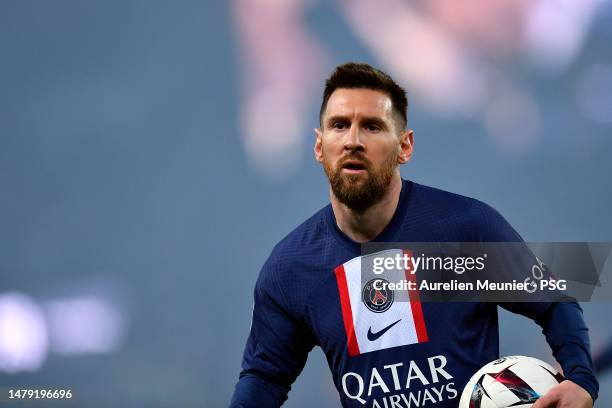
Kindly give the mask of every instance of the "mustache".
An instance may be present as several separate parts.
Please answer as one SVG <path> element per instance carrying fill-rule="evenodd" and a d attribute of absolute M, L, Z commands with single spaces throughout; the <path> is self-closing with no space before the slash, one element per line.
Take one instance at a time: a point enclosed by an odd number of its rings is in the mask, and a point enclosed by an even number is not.
<path fill-rule="evenodd" d="M 342 158 L 338 161 L 338 167 L 343 167 L 346 162 L 355 160 L 363 163 L 366 167 L 370 167 L 371 166 L 371 162 L 364 156 L 360 153 L 354 152 L 352 152 Z"/>

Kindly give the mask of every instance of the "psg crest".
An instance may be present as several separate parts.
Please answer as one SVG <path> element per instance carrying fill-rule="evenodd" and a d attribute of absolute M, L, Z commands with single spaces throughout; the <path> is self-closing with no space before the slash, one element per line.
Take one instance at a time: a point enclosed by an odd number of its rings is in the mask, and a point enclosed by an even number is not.
<path fill-rule="evenodd" d="M 394 295 L 393 291 L 387 289 L 383 289 L 381 284 L 388 284 L 389 282 L 380 278 L 376 278 L 367 282 L 364 286 L 362 292 L 362 298 L 363 302 L 368 309 L 376 313 L 381 313 L 387 311 L 393 303 L 394 299 Z M 375 289 L 374 283 L 378 283 L 375 285 L 381 289 Z"/>

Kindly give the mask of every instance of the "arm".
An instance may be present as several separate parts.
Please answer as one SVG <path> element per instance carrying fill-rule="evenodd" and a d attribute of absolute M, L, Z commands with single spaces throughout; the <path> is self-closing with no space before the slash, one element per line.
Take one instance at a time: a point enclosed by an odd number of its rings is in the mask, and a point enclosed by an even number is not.
<path fill-rule="evenodd" d="M 582 310 L 576 302 L 553 304 L 545 320 L 542 325 L 543 331 L 557 361 L 561 364 L 565 378 L 578 386 L 573 388 L 568 384 L 561 384 L 557 390 L 552 390 L 543 397 L 540 402 L 541 407 L 545 407 L 567 399 L 567 406 L 580 406 L 591 407 L 598 395 L 599 385 L 594 373 L 594 368 L 590 352 L 590 346 L 587 327 L 582 317 Z"/>
<path fill-rule="evenodd" d="M 560 363 L 566 380 L 551 389 L 534 404 L 533 408 L 561 407 L 574 408 L 591 408 L 598 395 L 599 385 L 594 373 L 587 328 L 582 316 L 582 310 L 576 302 L 550 303 L 540 303 L 515 303 L 502 305 L 503 307 L 513 312 L 521 314 L 533 319 L 541 326 L 555 358 Z"/>
<path fill-rule="evenodd" d="M 541 326 L 555 358 L 561 364 L 565 378 L 579 385 L 589 393 L 595 402 L 598 394 L 599 385 L 594 373 L 594 368 L 591 356 L 588 330 L 582 316 L 582 310 L 578 304 L 574 302 L 552 304 L 547 317 Z"/>
<path fill-rule="evenodd" d="M 278 280 L 276 267 L 269 260 L 263 268 L 255 287 L 252 325 L 243 356 L 242 370 L 230 404 L 230 408 L 246 408 L 253 407 L 264 408 L 279 407 L 286 399 L 292 384 L 304 367 L 308 353 L 314 345 L 311 334 L 296 314 L 290 308 Z"/>
<path fill-rule="evenodd" d="M 499 303 L 502 307 L 514 313 L 520 314 L 533 320 L 541 327 L 555 358 L 561 366 L 566 380 L 551 390 L 534 404 L 534 408 L 541 408 L 548 407 L 560 402 L 559 407 L 591 407 L 598 394 L 598 382 L 595 376 L 590 350 L 590 345 L 587 328 L 582 315 L 582 310 L 577 302 L 556 302 L 538 301 L 536 302 L 515 302 Z M 522 238 L 498 212 L 479 202 L 474 208 L 479 223 L 478 228 L 478 239 L 483 242 L 523 242 Z M 520 263 L 527 261 L 529 257 L 519 257 L 513 268 L 518 271 L 530 270 Z"/>
<path fill-rule="evenodd" d="M 590 345 L 587 328 L 582 315 L 582 310 L 576 302 L 564 302 L 562 303 L 553 303 L 545 307 L 546 303 L 518 303 L 501 305 L 507 310 L 524 315 L 535 320 L 537 324 L 541 326 L 546 339 L 552 350 L 553 355 L 562 367 L 565 379 L 575 383 L 588 393 L 593 402 L 597 399 L 599 386 L 595 374 L 590 352 Z"/>

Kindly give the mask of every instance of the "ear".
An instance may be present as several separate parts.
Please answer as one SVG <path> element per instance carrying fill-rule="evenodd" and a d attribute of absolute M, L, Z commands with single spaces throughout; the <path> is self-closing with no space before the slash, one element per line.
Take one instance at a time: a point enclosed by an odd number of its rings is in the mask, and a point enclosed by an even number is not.
<path fill-rule="evenodd" d="M 413 130 L 409 129 L 401 133 L 400 140 L 399 149 L 398 164 L 405 164 L 411 159 L 413 150 L 414 140 L 414 134 Z"/>
<path fill-rule="evenodd" d="M 322 143 L 322 137 L 323 135 L 321 129 L 317 128 L 314 129 L 316 138 L 315 140 L 314 149 L 314 154 L 315 158 L 318 162 L 322 162 L 323 160 Z"/>

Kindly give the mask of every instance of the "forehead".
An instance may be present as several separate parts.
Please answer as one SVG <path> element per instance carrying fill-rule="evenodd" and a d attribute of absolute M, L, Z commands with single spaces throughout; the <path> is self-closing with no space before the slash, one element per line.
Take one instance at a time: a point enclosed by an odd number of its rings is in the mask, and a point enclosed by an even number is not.
<path fill-rule="evenodd" d="M 324 117 L 339 116 L 358 117 L 362 116 L 367 117 L 377 117 L 383 119 L 391 120 L 393 110 L 392 101 L 388 95 L 380 91 L 368 89 L 355 89 L 339 88 L 333 92 L 328 101 Z"/>

